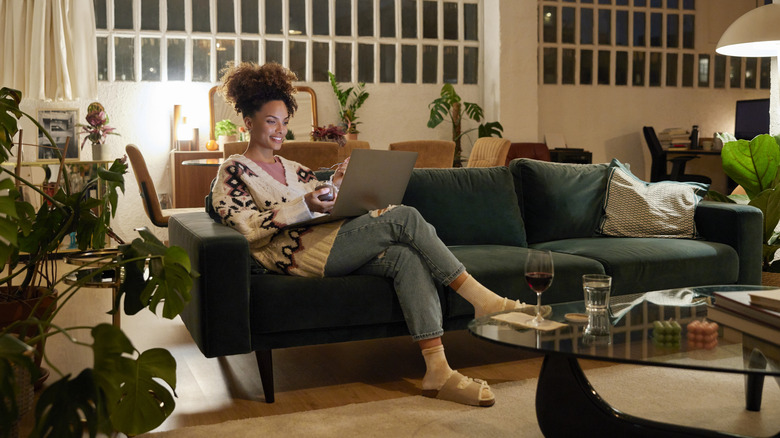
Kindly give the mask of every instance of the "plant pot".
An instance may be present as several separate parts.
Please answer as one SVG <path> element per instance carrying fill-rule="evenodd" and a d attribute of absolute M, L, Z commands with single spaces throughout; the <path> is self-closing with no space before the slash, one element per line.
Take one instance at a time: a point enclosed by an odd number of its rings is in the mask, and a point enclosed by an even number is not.
<path fill-rule="evenodd" d="M 34 395 L 34 387 L 30 380 L 30 373 L 28 369 L 12 362 L 12 368 L 14 375 L 14 385 L 16 389 L 16 402 L 18 410 L 18 418 L 12 423 L 8 436 L 11 438 L 16 438 L 20 436 L 20 421 L 23 416 L 33 409 L 35 400 Z"/>
<path fill-rule="evenodd" d="M 224 144 L 226 143 L 239 141 L 238 139 L 238 135 L 230 135 L 228 136 L 224 135 L 220 135 L 217 140 L 220 149 L 224 150 Z"/>
<path fill-rule="evenodd" d="M 101 161 L 104 159 L 103 156 L 103 150 L 104 146 L 100 143 L 92 143 L 92 160 L 95 161 Z"/>
<path fill-rule="evenodd" d="M 345 133 L 345 138 L 348 140 L 358 140 L 358 134 L 356 133 L 347 133 L 346 135 Z"/>

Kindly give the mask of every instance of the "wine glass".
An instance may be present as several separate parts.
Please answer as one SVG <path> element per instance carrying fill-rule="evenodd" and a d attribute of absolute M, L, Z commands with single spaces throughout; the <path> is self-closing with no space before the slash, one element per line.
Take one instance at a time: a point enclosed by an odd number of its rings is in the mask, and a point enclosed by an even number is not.
<path fill-rule="evenodd" d="M 552 257 L 550 250 L 535 250 L 531 249 L 528 253 L 525 268 L 525 278 L 529 287 L 537 293 L 536 317 L 530 321 L 531 325 L 537 326 L 541 325 L 544 320 L 541 313 L 541 293 L 548 289 L 552 282 L 554 273 Z"/>

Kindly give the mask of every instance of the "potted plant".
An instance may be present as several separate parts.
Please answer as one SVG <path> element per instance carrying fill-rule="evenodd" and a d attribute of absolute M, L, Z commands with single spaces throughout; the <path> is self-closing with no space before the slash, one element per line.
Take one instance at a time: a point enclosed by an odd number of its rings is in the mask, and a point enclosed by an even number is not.
<path fill-rule="evenodd" d="M 427 124 L 428 128 L 435 128 L 446 119 L 452 124 L 452 139 L 456 145 L 454 155 L 453 167 L 458 167 L 462 166 L 462 149 L 461 140 L 464 135 L 475 130 L 478 130 L 478 137 L 502 136 L 503 127 L 498 121 L 481 123 L 478 127 L 462 131 L 462 118 L 466 116 L 477 123 L 481 122 L 484 114 L 482 109 L 477 103 L 464 102 L 450 83 L 442 85 L 440 96 L 429 104 L 430 116 Z"/>
<path fill-rule="evenodd" d="M 235 123 L 228 119 L 225 119 L 220 121 L 215 124 L 215 136 L 217 137 L 217 141 L 221 148 L 225 143 L 234 141 L 238 141 L 238 129 Z"/>
<path fill-rule="evenodd" d="M 742 188 L 744 192 L 727 195 L 712 190 L 708 192 L 708 197 L 713 200 L 725 202 L 747 204 L 759 208 L 763 213 L 764 220 L 763 235 L 763 270 L 767 272 L 780 272 L 780 243 L 778 239 L 780 235 L 780 173 L 777 168 L 780 163 L 780 148 L 777 137 L 765 134 L 757 136 L 750 141 L 736 139 L 728 134 L 723 140 L 724 145 L 721 154 L 724 172 Z"/>
<path fill-rule="evenodd" d="M 312 130 L 311 135 L 312 141 L 325 141 L 334 142 L 343 147 L 346 143 L 345 133 L 342 127 L 331 124 L 326 127 L 316 127 Z"/>
<path fill-rule="evenodd" d="M 109 118 L 103 106 L 98 102 L 93 102 L 88 106 L 86 118 L 87 124 L 77 124 L 76 126 L 82 128 L 81 134 L 85 135 L 81 145 L 82 150 L 88 140 L 92 146 L 92 160 L 101 160 L 104 158 L 102 149 L 105 141 L 108 135 L 119 135 L 119 133 L 115 132 L 115 128 L 108 126 Z"/>
<path fill-rule="evenodd" d="M 328 72 L 329 80 L 340 107 L 339 112 L 339 117 L 344 127 L 346 135 L 348 139 L 357 139 L 358 130 L 356 126 L 362 122 L 357 122 L 357 111 L 364 103 L 370 94 L 365 90 L 365 82 L 359 82 L 357 86 L 344 89 L 336 82 L 335 76 L 332 72 Z"/>
<path fill-rule="evenodd" d="M 174 318 L 188 301 L 193 277 L 187 255 L 180 247 L 167 248 L 149 232 L 142 230 L 139 238 L 115 251 L 108 251 L 93 265 L 79 266 L 60 278 L 49 278 L 37 275 L 41 267 L 52 260 L 64 237 L 75 231 L 79 250 L 103 248 L 117 206 L 119 189 L 124 191 L 124 174 L 127 169 L 124 158 L 115 160 L 109 169 L 99 169 L 97 178 L 89 182 L 82 191 L 71 193 L 65 166 L 59 166 L 64 182 L 52 196 L 1 165 L 0 170 L 12 177 L 0 180 L 0 257 L 4 269 L 0 284 L 6 288 L 0 295 L 12 301 L 26 295 L 32 300 L 32 311 L 25 311 L 14 321 L 0 329 L 0 430 L 0 436 L 7 436 L 20 417 L 14 389 L 36 380 L 39 370 L 30 354 L 33 345 L 44 344 L 50 336 L 63 335 L 77 347 L 92 351 L 94 365 L 75 376 L 60 376 L 40 393 L 35 409 L 33 436 L 66 436 L 81 437 L 85 430 L 91 435 L 116 431 L 135 435 L 154 429 L 173 411 L 176 363 L 170 353 L 162 348 L 138 352 L 120 329 L 109 324 L 101 324 L 94 327 L 60 327 L 53 321 L 57 314 L 84 285 L 107 270 L 123 270 L 123 279 L 119 292 L 124 299 L 124 313 L 133 314 L 145 308 L 155 311 L 162 302 L 162 317 Z M 9 160 L 18 120 L 27 117 L 54 144 L 48 132 L 32 117 L 20 110 L 21 92 L 2 87 L 0 96 L 0 165 Z M 19 198 L 17 185 L 26 185 L 46 200 L 36 212 L 30 203 Z M 90 198 L 87 191 L 95 184 L 105 184 L 104 199 Z M 72 333 L 89 329 L 93 339 L 91 343 L 76 340 Z M 14 368 L 30 371 L 30 382 L 17 382 Z M 34 353 L 56 371 L 43 348 Z M 78 280 L 67 286 L 62 279 L 72 273 Z M 114 302 L 112 312 L 118 311 L 119 298 Z M 37 286 L 34 293 L 28 292 L 30 286 Z"/>

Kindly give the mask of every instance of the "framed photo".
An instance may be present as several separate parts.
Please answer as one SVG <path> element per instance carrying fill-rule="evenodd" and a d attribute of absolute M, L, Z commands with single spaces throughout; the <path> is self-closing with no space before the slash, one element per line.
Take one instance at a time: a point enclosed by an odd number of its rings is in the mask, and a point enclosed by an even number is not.
<path fill-rule="evenodd" d="M 54 141 L 56 142 L 56 146 L 64 156 L 66 160 L 78 160 L 80 149 L 77 122 L 78 124 L 78 109 L 46 109 L 38 111 L 37 120 L 49 133 Z M 58 156 L 51 146 L 49 141 L 42 131 L 39 130 L 38 137 L 38 146 L 37 161 L 58 161 Z M 66 140 L 69 136 L 71 139 L 66 152 L 65 148 Z"/>

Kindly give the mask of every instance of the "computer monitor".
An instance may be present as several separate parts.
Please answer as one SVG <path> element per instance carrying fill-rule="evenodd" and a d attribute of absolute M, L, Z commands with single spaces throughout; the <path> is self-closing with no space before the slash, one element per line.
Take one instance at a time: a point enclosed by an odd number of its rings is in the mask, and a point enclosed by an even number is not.
<path fill-rule="evenodd" d="M 770 99 L 740 100 L 736 102 L 736 106 L 735 127 L 734 134 L 737 139 L 751 140 L 757 135 L 769 133 L 769 106 Z"/>

